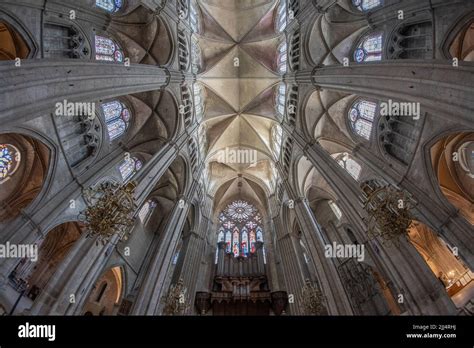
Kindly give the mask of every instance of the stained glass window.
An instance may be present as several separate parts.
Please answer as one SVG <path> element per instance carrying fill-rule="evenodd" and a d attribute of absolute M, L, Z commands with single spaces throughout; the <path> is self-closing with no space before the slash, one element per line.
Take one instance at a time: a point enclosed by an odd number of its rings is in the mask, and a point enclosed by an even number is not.
<path fill-rule="evenodd" d="M 378 104 L 364 100 L 359 100 L 353 104 L 349 111 L 349 120 L 351 124 L 353 131 L 358 135 L 366 139 L 366 140 L 370 140 L 372 132 L 373 124 L 375 117 Z"/>
<path fill-rule="evenodd" d="M 202 59 L 202 52 L 198 41 L 194 36 L 191 41 L 191 57 L 192 71 L 195 75 L 199 73 L 201 69 Z"/>
<path fill-rule="evenodd" d="M 287 71 L 288 50 L 288 46 L 286 40 L 279 45 L 278 50 L 278 63 L 277 61 L 278 70 L 281 74 L 285 74 Z"/>
<path fill-rule="evenodd" d="M 193 31 L 194 32 L 199 32 L 199 22 L 200 18 L 198 10 L 198 4 L 193 1 L 191 1 L 190 12 L 190 22 L 191 28 Z"/>
<path fill-rule="evenodd" d="M 234 227 L 236 225 L 231 221 L 226 221 L 223 225 L 225 228 L 230 229 Z"/>
<path fill-rule="evenodd" d="M 355 61 L 359 63 L 363 62 L 376 61 L 380 61 L 382 58 L 383 41 L 383 37 L 382 33 L 374 33 L 365 36 L 360 42 L 354 53 L 354 57 Z"/>
<path fill-rule="evenodd" d="M 246 227 L 250 229 L 250 230 L 254 230 L 258 225 L 253 221 L 249 221 L 246 225 Z"/>
<path fill-rule="evenodd" d="M 224 213 L 220 213 L 218 218 L 221 223 L 223 223 L 227 221 L 227 218 Z"/>
<path fill-rule="evenodd" d="M 275 94 L 275 103 L 276 107 L 277 115 L 281 122 L 285 114 L 286 96 L 287 88 L 285 83 L 281 83 L 278 87 Z"/>
<path fill-rule="evenodd" d="M 128 181 L 132 176 L 142 168 L 142 162 L 136 158 L 129 157 L 122 162 L 119 167 L 119 170 L 121 174 L 122 178 L 124 182 Z"/>
<path fill-rule="evenodd" d="M 307 254 L 307 249 L 302 240 L 300 238 L 300 244 L 302 248 L 303 252 L 303 256 L 305 260 L 305 263 L 309 264 L 309 258 Z"/>
<path fill-rule="evenodd" d="M 276 28 L 278 32 L 282 32 L 286 29 L 288 20 L 287 7 L 287 5 L 286 0 L 280 0 L 280 2 L 278 8 L 276 23 Z"/>
<path fill-rule="evenodd" d="M 138 215 L 142 224 L 145 224 L 152 213 L 154 209 L 157 205 L 155 201 L 153 200 L 148 200 L 142 207 L 139 212 Z"/>
<path fill-rule="evenodd" d="M 250 235 L 250 241 L 249 239 L 250 245 L 250 251 L 252 254 L 256 252 L 256 234 L 254 230 L 251 230 Z"/>
<path fill-rule="evenodd" d="M 230 218 L 234 220 L 238 220 L 240 223 L 242 220 L 246 220 L 248 219 L 254 215 L 256 209 L 251 205 L 245 201 L 238 200 L 238 201 L 233 202 L 232 204 L 227 207 L 227 214 Z"/>
<path fill-rule="evenodd" d="M 282 127 L 278 125 L 275 125 L 272 129 L 272 134 L 273 148 L 277 159 L 279 158 L 281 151 L 283 134 Z"/>
<path fill-rule="evenodd" d="M 218 238 L 218 243 L 223 242 L 224 242 L 224 230 L 222 227 L 219 231 Z"/>
<path fill-rule="evenodd" d="M 204 158 L 206 154 L 207 146 L 207 129 L 205 124 L 201 124 L 198 131 L 199 147 L 201 154 L 202 157 Z"/>
<path fill-rule="evenodd" d="M 329 205 L 332 210 L 334 213 L 337 219 L 340 220 L 342 217 L 342 213 L 340 209 L 336 203 L 332 201 L 329 201 Z"/>
<path fill-rule="evenodd" d="M 231 246 L 231 234 L 229 230 L 226 234 L 226 240 L 225 238 L 226 248 L 226 253 L 230 253 L 232 249 Z"/>
<path fill-rule="evenodd" d="M 200 123 L 203 117 L 204 111 L 204 99 L 203 92 L 204 94 L 203 88 L 199 83 L 195 83 L 193 88 L 194 94 L 194 101 L 195 113 L 197 121 Z"/>
<path fill-rule="evenodd" d="M 110 142 L 122 136 L 126 131 L 128 127 L 131 116 L 130 110 L 122 103 L 118 101 L 113 101 L 105 103 L 101 105 L 108 131 Z"/>
<path fill-rule="evenodd" d="M 225 241 L 225 252 L 234 256 L 247 257 L 257 251 L 257 242 L 263 242 L 263 230 L 261 226 L 262 219 L 260 214 L 254 206 L 243 200 L 237 200 L 228 205 L 218 216 L 220 227 L 218 231 L 217 242 Z"/>
<path fill-rule="evenodd" d="M 359 9 L 361 11 L 368 11 L 381 5 L 383 1 L 379 0 L 352 0 L 353 5 Z"/>
<path fill-rule="evenodd" d="M 176 252 L 173 258 L 172 264 L 175 265 L 176 265 L 179 259 L 180 254 L 180 250 L 176 251 Z"/>
<path fill-rule="evenodd" d="M 348 153 L 343 153 L 341 154 L 336 154 L 335 157 L 336 160 L 339 164 L 342 167 L 356 180 L 358 180 L 361 172 L 361 166 L 353 159 L 352 159 Z"/>
<path fill-rule="evenodd" d="M 216 248 L 215 257 L 215 264 L 219 263 L 218 262 L 219 251 L 219 247 Z"/>
<path fill-rule="evenodd" d="M 122 49 L 111 39 L 103 36 L 97 35 L 95 37 L 95 44 L 96 60 L 102 61 L 119 62 L 124 62 L 124 55 Z"/>
<path fill-rule="evenodd" d="M 118 12 L 123 6 L 123 0 L 96 0 L 96 6 L 100 8 L 105 10 L 110 13 Z"/>
<path fill-rule="evenodd" d="M 239 234 L 239 230 L 238 228 L 234 228 L 234 230 L 232 240 L 232 253 L 234 254 L 234 258 L 235 257 L 239 256 L 240 252 Z"/>
<path fill-rule="evenodd" d="M 249 253 L 249 239 L 247 230 L 245 227 L 242 229 L 241 242 L 241 248 L 242 256 L 246 257 Z"/>
<path fill-rule="evenodd" d="M 0 144 L 0 184 L 2 184 L 10 179 L 10 178 L 17 170 L 21 161 L 21 154 L 19 150 L 14 146 L 10 144 Z"/>
<path fill-rule="evenodd" d="M 258 242 L 263 242 L 263 232 L 261 228 L 262 227 L 257 227 L 256 232 L 257 243 Z"/>

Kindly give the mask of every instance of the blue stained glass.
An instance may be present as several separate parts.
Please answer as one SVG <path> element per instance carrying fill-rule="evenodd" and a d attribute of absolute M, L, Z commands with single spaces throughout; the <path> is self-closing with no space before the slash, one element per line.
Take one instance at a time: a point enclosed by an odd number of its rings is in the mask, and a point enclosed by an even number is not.
<path fill-rule="evenodd" d="M 151 200 L 149 200 L 143 205 L 138 214 L 138 216 L 143 224 L 147 221 L 148 218 L 151 214 L 153 210 L 156 206 L 157 205 L 155 201 Z"/>
<path fill-rule="evenodd" d="M 281 0 L 278 9 L 276 22 L 277 24 L 277 28 L 279 32 L 283 32 L 286 28 L 287 24 L 287 7 L 286 0 Z"/>
<path fill-rule="evenodd" d="M 121 174 L 122 178 L 124 182 L 128 181 L 142 166 L 142 162 L 135 158 L 129 158 L 125 160 L 124 160 L 119 167 L 119 170 Z"/>
<path fill-rule="evenodd" d="M 338 160 L 339 165 L 345 169 L 356 181 L 358 180 L 361 172 L 361 166 L 346 153 L 343 153 Z"/>
<path fill-rule="evenodd" d="M 109 136 L 110 140 L 112 141 L 118 138 L 123 135 L 128 127 L 131 116 L 130 112 L 121 102 L 117 101 L 112 101 L 110 102 L 104 103 L 101 105 L 104 116 L 106 123 Z"/>
<path fill-rule="evenodd" d="M 219 232 L 218 237 L 218 243 L 223 242 L 224 242 L 224 231 L 222 228 Z"/>
<path fill-rule="evenodd" d="M 237 229 L 238 228 L 234 229 L 232 240 L 232 252 L 234 256 L 235 257 L 239 256 L 240 252 L 239 234 L 239 230 Z"/>
<path fill-rule="evenodd" d="M 256 231 L 257 232 L 256 234 L 258 243 L 259 242 L 263 242 L 263 232 L 261 228 L 259 226 Z"/>
<path fill-rule="evenodd" d="M 227 219 L 224 213 L 220 213 L 219 216 L 219 221 L 223 223 L 223 222 L 227 221 Z"/>
<path fill-rule="evenodd" d="M 243 200 L 238 200 L 229 204 L 218 216 L 220 226 L 218 230 L 217 243 L 225 241 L 225 252 L 234 256 L 248 257 L 250 253 L 256 253 L 256 242 L 259 241 L 263 242 L 263 231 L 260 225 L 262 219 L 260 214 L 254 206 Z"/>
<path fill-rule="evenodd" d="M 288 43 L 284 42 L 279 46 L 278 51 L 279 51 L 278 64 L 278 69 L 280 73 L 286 73 L 287 71 L 287 63 L 286 65 L 287 59 L 287 44 Z"/>
<path fill-rule="evenodd" d="M 112 39 L 108 38 L 99 35 L 95 35 L 95 44 L 96 60 L 103 61 L 120 62 L 124 62 L 124 56 L 123 52 L 119 47 Z"/>
<path fill-rule="evenodd" d="M 251 231 L 250 234 L 250 251 L 251 253 L 255 253 L 256 251 L 256 236 L 255 231 Z"/>
<path fill-rule="evenodd" d="M 382 33 L 375 34 L 371 34 L 364 37 L 359 44 L 354 53 L 354 58 L 357 63 L 373 61 L 378 61 L 382 59 L 383 37 Z"/>
<path fill-rule="evenodd" d="M 247 228 L 251 229 L 255 229 L 257 226 L 257 224 L 253 221 L 249 221 L 246 225 Z"/>
<path fill-rule="evenodd" d="M 123 1 L 121 0 L 96 0 L 96 6 L 107 11 L 107 12 L 112 13 L 119 11 L 123 6 Z"/>
<path fill-rule="evenodd" d="M 363 100 L 362 100 L 355 103 L 351 108 L 349 112 L 349 119 L 352 126 L 353 131 L 358 135 L 366 139 L 366 140 L 370 140 L 371 135 L 376 112 L 377 105 L 375 103 Z"/>
<path fill-rule="evenodd" d="M 121 103 L 117 101 L 113 101 L 106 103 L 102 104 L 102 110 L 103 110 L 106 122 L 113 120 L 119 117 L 120 117 L 123 108 Z"/>
<path fill-rule="evenodd" d="M 231 253 L 232 248 L 231 247 L 231 233 L 228 231 L 226 234 L 225 238 L 226 248 L 226 253 Z"/>
<path fill-rule="evenodd" d="M 119 119 L 106 124 L 110 140 L 112 141 L 118 138 L 123 134 L 125 133 L 126 128 L 126 124 L 123 120 Z"/>
<path fill-rule="evenodd" d="M 135 159 L 135 171 L 138 171 L 143 167 L 143 163 L 139 160 Z"/>
<path fill-rule="evenodd" d="M 130 118 L 131 118 L 130 111 L 127 109 L 123 109 L 121 114 L 122 118 L 125 122 L 129 122 Z"/>
<path fill-rule="evenodd" d="M 242 256 L 248 256 L 249 252 L 249 242 L 248 233 L 246 228 L 245 227 L 242 231 L 242 237 L 241 244 Z"/>
<path fill-rule="evenodd" d="M 358 48 L 355 53 L 355 60 L 358 62 L 363 62 L 365 58 L 366 55 L 364 50 L 362 48 Z"/>
<path fill-rule="evenodd" d="M 12 154 L 10 150 L 7 146 L 2 144 L 1 146 L 0 144 L 0 180 L 4 179 L 8 176 L 13 165 L 13 158 Z"/>
<path fill-rule="evenodd" d="M 352 0 L 353 5 L 359 9 L 361 11 L 368 11 L 381 5 L 382 4 L 381 0 Z"/>
<path fill-rule="evenodd" d="M 0 144 L 0 184 L 5 182 L 15 173 L 19 166 L 21 160 L 21 156 L 19 150 L 15 146 L 8 144 Z"/>
<path fill-rule="evenodd" d="M 230 229 L 234 227 L 235 225 L 234 223 L 230 221 L 226 221 L 223 225 L 225 228 Z"/>

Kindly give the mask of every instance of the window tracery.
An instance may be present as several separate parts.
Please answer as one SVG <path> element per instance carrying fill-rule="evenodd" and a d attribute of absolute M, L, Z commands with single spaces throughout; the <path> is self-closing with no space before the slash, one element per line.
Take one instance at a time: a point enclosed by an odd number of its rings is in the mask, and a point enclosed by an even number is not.
<path fill-rule="evenodd" d="M 117 62 L 120 63 L 124 61 L 124 55 L 123 51 L 115 41 L 109 38 L 99 35 L 95 35 L 95 46 L 96 60 L 101 61 Z"/>
<path fill-rule="evenodd" d="M 11 178 L 12 176 L 17 170 L 21 162 L 21 154 L 19 150 L 14 146 L 10 144 L 0 144 L 0 184 L 2 184 Z"/>
<path fill-rule="evenodd" d="M 123 4 L 124 4 L 123 0 L 96 0 L 96 6 L 110 13 L 114 13 L 119 11 L 123 8 Z"/>
<path fill-rule="evenodd" d="M 373 123 L 375 118 L 377 107 L 376 103 L 365 100 L 357 100 L 352 106 L 349 111 L 349 115 L 348 115 L 352 130 L 356 134 L 362 137 L 369 141 L 372 133 Z"/>
<path fill-rule="evenodd" d="M 367 62 L 374 61 L 378 61 L 382 60 L 383 38 L 382 33 L 374 33 L 364 36 L 358 45 L 354 53 L 354 58 L 357 63 Z"/>
<path fill-rule="evenodd" d="M 217 238 L 217 242 L 225 242 L 225 252 L 228 254 L 233 254 L 234 257 L 246 257 L 256 252 L 257 249 L 256 242 L 263 242 L 263 230 L 261 226 L 262 218 L 260 214 L 256 208 L 248 202 L 241 200 L 237 200 L 228 205 L 218 216 L 220 226 Z"/>

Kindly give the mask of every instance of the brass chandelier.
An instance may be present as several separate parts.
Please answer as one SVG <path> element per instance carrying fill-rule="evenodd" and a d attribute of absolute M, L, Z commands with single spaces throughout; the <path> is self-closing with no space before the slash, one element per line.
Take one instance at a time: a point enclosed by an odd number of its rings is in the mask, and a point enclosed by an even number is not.
<path fill-rule="evenodd" d="M 322 315 L 325 309 L 324 302 L 324 296 L 320 290 L 313 283 L 310 279 L 306 279 L 305 284 L 302 289 L 302 308 L 305 315 Z"/>
<path fill-rule="evenodd" d="M 120 240 L 127 240 L 130 232 L 130 228 L 134 223 L 134 213 L 136 209 L 134 194 L 136 183 L 130 182 L 125 185 L 109 182 L 99 184 L 96 188 L 84 190 L 84 198 L 88 206 L 86 210 L 79 215 L 79 220 L 84 223 L 86 230 L 86 237 L 91 238 L 98 237 L 98 240 L 104 244 L 113 236 L 117 234 Z"/>
<path fill-rule="evenodd" d="M 376 187 L 367 183 L 361 185 L 365 195 L 365 203 L 364 207 L 368 214 L 366 221 L 368 229 L 368 235 L 370 239 L 381 237 L 383 243 L 389 245 L 394 244 L 398 244 L 400 237 L 405 236 L 413 221 L 412 211 L 416 204 L 412 197 L 405 191 L 400 190 L 392 186 Z"/>
<path fill-rule="evenodd" d="M 171 285 L 168 294 L 166 298 L 165 306 L 163 312 L 164 315 L 174 316 L 175 315 L 183 315 L 189 306 L 186 305 L 187 289 L 184 284 L 184 281 L 181 277 L 176 284 Z"/>

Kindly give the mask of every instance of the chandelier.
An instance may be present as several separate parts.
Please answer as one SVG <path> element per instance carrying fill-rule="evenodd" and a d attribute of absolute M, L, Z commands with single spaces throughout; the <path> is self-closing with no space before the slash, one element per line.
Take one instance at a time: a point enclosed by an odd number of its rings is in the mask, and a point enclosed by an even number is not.
<path fill-rule="evenodd" d="M 113 236 L 117 234 L 121 240 L 127 240 L 130 232 L 130 228 L 134 223 L 134 213 L 136 208 L 134 196 L 134 191 L 136 187 L 136 183 L 130 182 L 125 185 L 121 185 L 117 183 L 107 182 L 100 184 L 96 187 L 89 189 L 83 191 L 84 198 L 88 206 L 86 210 L 79 215 L 79 220 L 84 223 L 86 230 L 86 237 L 91 238 L 98 237 L 98 242 L 100 241 L 104 244 Z"/>
<path fill-rule="evenodd" d="M 165 302 L 165 306 L 163 312 L 164 315 L 182 315 L 185 311 L 187 309 L 186 302 L 187 289 L 184 284 L 183 278 L 180 278 L 176 284 L 171 285 Z"/>
<path fill-rule="evenodd" d="M 371 240 L 377 237 L 381 237 L 384 244 L 389 245 L 393 243 L 398 244 L 400 237 L 405 236 L 413 221 L 412 209 L 415 207 L 416 203 L 408 193 L 391 186 L 379 187 L 375 186 L 370 183 L 364 183 L 362 186 L 365 196 L 366 201 L 364 207 L 369 216 L 365 220 L 368 227 L 368 235 Z"/>
<path fill-rule="evenodd" d="M 308 279 L 306 279 L 305 284 L 302 289 L 302 303 L 303 311 L 305 315 L 322 315 L 325 309 L 324 302 L 324 296 L 320 290 Z"/>

